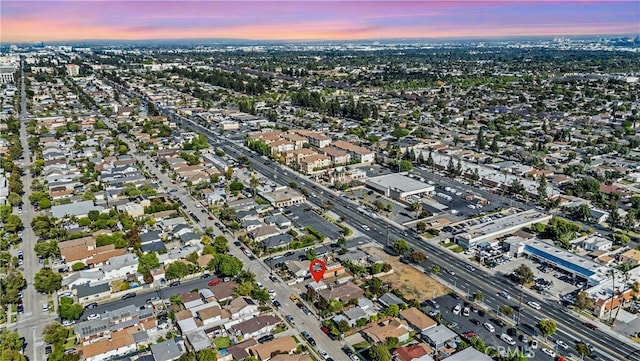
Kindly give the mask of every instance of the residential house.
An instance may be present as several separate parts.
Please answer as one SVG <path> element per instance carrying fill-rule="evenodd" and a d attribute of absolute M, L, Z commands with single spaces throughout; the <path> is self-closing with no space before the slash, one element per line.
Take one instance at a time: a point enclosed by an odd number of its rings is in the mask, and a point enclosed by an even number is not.
<path fill-rule="evenodd" d="M 254 317 L 259 313 L 259 309 L 257 304 L 250 298 L 244 297 L 237 297 L 224 308 L 230 313 L 232 320 L 243 320 Z"/>
<path fill-rule="evenodd" d="M 115 279 L 122 278 L 130 274 L 136 274 L 138 267 L 138 259 L 136 255 L 132 254 L 126 254 L 119 256 L 111 257 L 109 260 L 107 265 L 103 266 L 103 271 L 105 274 L 105 278 L 114 280 Z"/>
<path fill-rule="evenodd" d="M 196 311 L 196 315 L 197 319 L 201 321 L 203 326 L 216 325 L 226 322 L 230 319 L 230 313 L 226 310 L 222 309 L 216 304 L 211 304 L 211 307 L 200 309 Z M 209 305 L 208 303 L 204 305 Z"/>
<path fill-rule="evenodd" d="M 606 238 L 599 236 L 592 236 L 582 241 L 582 247 L 586 250 L 591 252 L 598 251 L 607 251 L 612 249 L 613 243 L 612 241 Z"/>
<path fill-rule="evenodd" d="M 403 319 L 408 322 L 408 324 L 418 331 L 423 331 L 431 328 L 436 326 L 437 322 L 432 319 L 416 308 L 414 307 L 410 307 L 400 312 L 399 316 Z"/>
<path fill-rule="evenodd" d="M 237 284 L 234 280 L 229 282 L 222 282 L 216 285 L 210 287 L 211 292 L 215 295 L 216 299 L 220 302 L 227 300 L 232 298 Z"/>
<path fill-rule="evenodd" d="M 377 314 L 377 310 L 376 310 L 372 301 L 364 297 L 358 298 L 358 304 L 345 310 L 343 310 L 341 315 L 338 315 L 333 318 L 333 322 L 337 323 L 343 320 L 347 321 L 351 327 L 354 327 L 359 319 L 364 319 L 368 321 L 370 317 Z"/>
<path fill-rule="evenodd" d="M 56 205 L 51 208 L 51 215 L 56 218 L 62 218 L 66 216 L 75 216 L 79 218 L 84 217 L 88 215 L 90 211 L 95 210 L 101 213 L 104 209 L 103 207 L 94 205 L 93 201 L 89 200 L 87 201 L 74 202 L 68 204 Z"/>
<path fill-rule="evenodd" d="M 364 252 L 360 250 L 356 249 L 349 249 L 346 253 L 337 255 L 336 258 L 342 263 L 349 261 L 357 265 L 366 265 L 369 263 L 368 259 L 368 255 Z"/>
<path fill-rule="evenodd" d="M 195 352 L 201 351 L 201 350 L 210 348 L 212 347 L 210 338 L 206 334 L 203 330 L 192 332 L 186 335 L 186 341 L 185 345 L 188 350 Z"/>
<path fill-rule="evenodd" d="M 259 315 L 261 316 L 254 317 L 228 327 L 229 332 L 238 336 L 243 336 L 243 338 L 257 337 L 264 334 L 269 333 L 276 327 L 276 325 L 282 322 L 280 319 L 272 315 Z"/>
<path fill-rule="evenodd" d="M 271 359 L 272 355 L 279 353 L 286 353 L 291 354 L 297 349 L 298 345 L 294 338 L 291 336 L 284 336 L 265 343 L 253 346 L 249 349 L 249 353 L 255 357 L 260 361 L 267 361 Z"/>
<path fill-rule="evenodd" d="M 286 229 L 292 226 L 292 223 L 290 219 L 285 216 L 281 214 L 276 214 L 274 215 L 265 217 L 264 222 L 269 225 L 277 227 L 282 229 Z"/>
<path fill-rule="evenodd" d="M 98 361 L 114 359 L 119 356 L 123 356 L 137 350 L 136 349 L 136 344 L 132 335 L 125 330 L 120 330 L 122 331 L 111 332 L 109 337 L 89 344 L 78 346 L 79 351 L 82 353 L 84 360 L 91 361 Z"/>
<path fill-rule="evenodd" d="M 363 330 L 364 337 L 371 343 L 384 343 L 388 338 L 395 337 L 402 343 L 408 341 L 410 328 L 406 321 L 394 318 L 377 323 Z"/>
<path fill-rule="evenodd" d="M 291 206 L 297 204 L 301 204 L 305 202 L 305 198 L 302 194 L 297 191 L 285 186 L 277 188 L 272 192 L 268 192 L 261 194 L 266 200 L 270 202 L 273 207 L 279 208 Z"/>
<path fill-rule="evenodd" d="M 156 361 L 172 361 L 178 359 L 182 355 L 183 351 L 179 344 L 178 344 L 174 338 L 169 340 L 165 341 L 154 344 L 151 345 L 151 351 L 155 360 Z"/>
<path fill-rule="evenodd" d="M 233 357 L 234 360 L 242 360 L 246 358 L 249 354 L 248 350 L 252 347 L 258 344 L 254 338 L 248 338 L 250 339 L 245 339 L 241 342 L 231 346 L 227 350 Z"/>
<path fill-rule="evenodd" d="M 433 351 L 428 345 L 421 343 L 417 344 L 413 344 L 396 348 L 393 353 L 393 361 L 434 361 L 432 357 L 428 355 Z"/>
<path fill-rule="evenodd" d="M 444 359 L 443 361 L 493 361 L 493 358 L 479 351 L 472 347 L 468 347 Z"/>
<path fill-rule="evenodd" d="M 204 303 L 200 296 L 198 292 L 188 292 L 180 294 L 180 297 L 184 306 L 187 310 L 192 308 L 203 304 Z"/>
<path fill-rule="evenodd" d="M 280 234 L 279 230 L 272 226 L 268 225 L 264 225 L 259 228 L 253 230 L 253 231 L 249 232 L 249 234 L 253 240 L 257 242 L 261 242 L 266 239 L 277 235 Z"/>
<path fill-rule="evenodd" d="M 330 288 L 321 290 L 318 291 L 318 295 L 324 299 L 325 301 L 330 302 L 335 299 L 338 299 L 343 302 L 347 303 L 352 300 L 360 298 L 364 295 L 364 291 L 352 282 L 349 281 L 342 284 L 336 285 Z"/>
<path fill-rule="evenodd" d="M 111 293 L 110 286 L 106 283 L 94 285 L 92 286 L 87 283 L 87 284 L 75 286 L 76 294 L 79 304 L 86 304 L 110 297 Z"/>
<path fill-rule="evenodd" d="M 293 237 L 289 234 L 287 233 L 283 233 L 285 234 L 280 234 L 273 236 L 270 237 L 263 240 L 262 241 L 263 246 L 267 249 L 273 248 L 277 248 L 287 246 L 293 241 Z"/>
<path fill-rule="evenodd" d="M 633 267 L 634 266 L 640 265 L 640 250 L 634 249 L 629 249 L 631 250 L 626 251 L 620 255 L 620 263 L 625 263 L 629 264 Z"/>
<path fill-rule="evenodd" d="M 285 265 L 290 273 L 297 278 L 306 278 L 309 274 L 309 268 L 311 263 L 312 262 L 308 260 L 298 261 L 288 261 Z"/>
<path fill-rule="evenodd" d="M 378 298 L 378 302 L 385 307 L 389 307 L 389 306 L 394 304 L 400 306 L 404 305 L 406 307 L 406 303 L 401 299 L 397 296 L 391 293 L 385 293 L 385 294 Z"/>
<path fill-rule="evenodd" d="M 457 344 L 458 339 L 458 335 L 447 327 L 443 325 L 438 325 L 421 332 L 422 337 L 430 346 L 436 350 L 447 346 L 450 347 L 455 348 Z"/>

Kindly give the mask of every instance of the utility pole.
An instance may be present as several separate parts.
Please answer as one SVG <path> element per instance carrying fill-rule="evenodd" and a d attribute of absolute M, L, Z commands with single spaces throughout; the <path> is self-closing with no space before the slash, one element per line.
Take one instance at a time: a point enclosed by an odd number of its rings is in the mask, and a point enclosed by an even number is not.
<path fill-rule="evenodd" d="M 389 232 L 390 228 L 389 230 L 389 225 L 387 224 L 386 228 L 386 232 L 385 247 L 389 248 L 388 247 L 389 245 L 389 236 L 390 236 Z"/>

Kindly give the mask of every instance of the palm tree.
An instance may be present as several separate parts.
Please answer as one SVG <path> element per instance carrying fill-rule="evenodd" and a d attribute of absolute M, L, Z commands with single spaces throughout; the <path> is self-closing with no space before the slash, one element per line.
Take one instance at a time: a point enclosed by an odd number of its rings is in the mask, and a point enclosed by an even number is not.
<path fill-rule="evenodd" d="M 259 186 L 259 181 L 257 177 L 255 172 L 254 172 L 251 177 L 250 180 L 250 185 L 252 188 L 253 197 L 255 200 L 256 195 L 256 191 L 258 184 Z"/>

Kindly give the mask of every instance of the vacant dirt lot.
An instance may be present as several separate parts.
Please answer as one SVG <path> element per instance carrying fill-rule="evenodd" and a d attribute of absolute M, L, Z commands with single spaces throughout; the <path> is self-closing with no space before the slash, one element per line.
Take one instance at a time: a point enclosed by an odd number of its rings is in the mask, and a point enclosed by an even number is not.
<path fill-rule="evenodd" d="M 436 298 L 442 295 L 447 294 L 450 290 L 440 283 L 423 273 L 413 267 L 400 262 L 398 258 L 389 255 L 380 248 L 374 247 L 368 247 L 364 249 L 369 253 L 390 264 L 394 271 L 392 274 L 382 277 L 383 281 L 391 283 L 393 287 L 399 290 L 409 299 L 416 299 L 420 302 L 429 299 Z"/>

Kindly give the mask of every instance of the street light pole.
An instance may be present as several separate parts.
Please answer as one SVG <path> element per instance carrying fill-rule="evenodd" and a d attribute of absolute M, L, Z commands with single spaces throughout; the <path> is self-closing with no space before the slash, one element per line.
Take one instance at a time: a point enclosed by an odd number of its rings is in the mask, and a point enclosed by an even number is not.
<path fill-rule="evenodd" d="M 521 283 L 521 288 L 519 298 L 518 315 L 517 319 L 516 326 L 519 326 L 520 325 L 520 321 L 522 306 L 522 302 L 524 286 Z"/>

